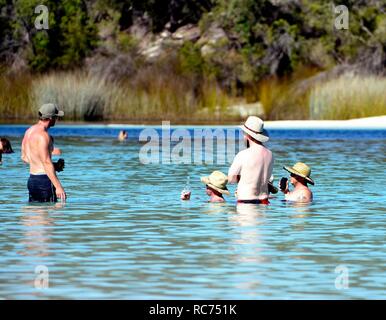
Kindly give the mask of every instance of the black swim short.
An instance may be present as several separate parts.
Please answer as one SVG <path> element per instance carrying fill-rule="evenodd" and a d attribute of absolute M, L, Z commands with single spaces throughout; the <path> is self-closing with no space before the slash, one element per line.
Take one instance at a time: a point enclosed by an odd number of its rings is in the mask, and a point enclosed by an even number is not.
<path fill-rule="evenodd" d="M 55 188 L 50 180 L 47 175 L 33 175 L 31 174 L 28 181 L 29 198 L 29 202 L 57 202 L 56 191 L 55 193 Z"/>
<path fill-rule="evenodd" d="M 251 200 L 237 200 L 237 203 L 252 204 L 263 204 L 268 205 L 270 202 L 269 203 L 268 199 L 264 199 L 260 200 L 258 199 L 255 199 Z"/>

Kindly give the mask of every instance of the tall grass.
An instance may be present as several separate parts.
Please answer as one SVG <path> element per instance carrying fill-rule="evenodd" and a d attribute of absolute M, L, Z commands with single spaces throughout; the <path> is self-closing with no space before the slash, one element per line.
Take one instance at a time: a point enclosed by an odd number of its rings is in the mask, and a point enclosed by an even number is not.
<path fill-rule="evenodd" d="M 31 75 L 27 74 L 19 75 L 0 75 L 0 120 L 6 120 L 8 121 L 24 119 L 29 119 L 33 113 L 31 106 L 30 92 L 32 84 L 32 79 Z"/>
<path fill-rule="evenodd" d="M 228 101 L 225 94 L 218 88 L 214 88 L 210 83 L 206 83 L 199 87 L 197 94 L 188 79 L 174 77 L 167 77 L 161 73 L 156 73 L 145 70 L 135 78 L 124 81 L 111 81 L 83 72 L 53 73 L 39 78 L 34 81 L 32 88 L 32 99 L 36 108 L 47 101 L 55 102 L 62 106 L 65 112 L 66 119 L 79 120 L 91 120 L 156 121 L 160 120 L 183 121 L 195 120 L 199 121 L 208 120 L 200 118 L 198 111 L 204 106 L 214 109 L 215 105 L 224 106 Z"/>
<path fill-rule="evenodd" d="M 258 86 L 258 92 L 259 100 L 262 104 L 264 109 L 266 119 L 275 120 L 280 120 L 287 119 L 285 120 L 299 119 L 301 120 L 309 118 L 308 97 L 308 92 L 300 93 L 296 92 L 296 81 L 290 80 L 288 79 L 280 80 L 276 78 L 268 78 L 261 81 Z"/>
<path fill-rule="evenodd" d="M 147 66 L 128 79 L 114 80 L 83 71 L 57 72 L 39 75 L 22 74 L 16 75 L 0 75 L 0 121 L 24 121 L 36 118 L 37 109 L 44 103 L 55 102 L 62 106 L 65 112 L 65 120 L 85 121 L 94 120 L 132 122 L 157 122 L 161 120 L 169 120 L 173 122 L 208 122 L 241 121 L 240 116 L 230 111 L 229 105 L 243 103 L 245 97 L 234 97 L 224 91 L 215 80 L 183 75 L 154 66 Z M 300 79 L 289 79 L 265 78 L 253 88 L 253 98 L 261 102 L 265 111 L 265 119 L 275 120 L 284 119 L 344 119 L 382 115 L 386 115 L 386 78 L 371 76 L 355 76 L 347 74 L 336 79 L 317 84 L 305 91 L 296 90 Z"/>
<path fill-rule="evenodd" d="M 319 119 L 323 120 L 328 119 L 346 119 L 386 115 L 386 78 L 373 76 L 357 76 L 350 74 L 346 74 L 336 79 L 317 85 L 312 90 L 309 99 L 310 114 L 312 119 Z"/>
<path fill-rule="evenodd" d="M 66 118 L 73 120 L 102 120 L 104 116 L 104 110 L 105 106 L 109 101 L 109 96 L 110 92 L 105 81 L 88 76 L 81 72 L 73 73 L 54 73 L 47 75 L 38 77 L 33 83 L 31 93 L 34 109 L 36 110 L 43 104 L 49 102 L 53 102 L 58 104 L 64 109 Z"/>

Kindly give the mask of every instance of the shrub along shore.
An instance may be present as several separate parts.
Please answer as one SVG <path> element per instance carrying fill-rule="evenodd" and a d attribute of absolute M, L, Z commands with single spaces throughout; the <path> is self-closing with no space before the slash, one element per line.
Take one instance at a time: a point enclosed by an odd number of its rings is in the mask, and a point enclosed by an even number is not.
<path fill-rule="evenodd" d="M 82 71 L 72 71 L 70 72 L 54 72 L 44 75 L 23 75 L 8 77 L 0 76 L 0 118 L 2 122 L 24 122 L 35 118 L 38 107 L 48 101 L 54 101 L 64 108 L 66 121 L 151 122 L 169 120 L 175 123 L 215 123 L 240 121 L 248 114 L 258 114 L 266 120 L 341 120 L 382 115 L 386 115 L 386 77 L 358 76 L 345 74 L 335 79 L 313 85 L 303 92 L 297 93 L 295 88 L 300 81 L 293 83 L 288 80 L 280 82 L 276 79 L 267 79 L 256 88 L 260 97 L 260 109 L 256 109 L 254 104 L 248 104 L 246 99 L 229 95 L 214 82 L 207 80 L 199 85 L 199 97 L 186 79 L 172 79 L 161 73 L 149 74 L 147 79 L 142 78 L 124 82 L 115 82 L 94 76 Z"/>
<path fill-rule="evenodd" d="M 345 119 L 386 115 L 386 1 L 343 1 L 349 17 L 346 28 L 336 27 L 344 24 L 344 9 L 339 17 L 332 1 L 318 0 L 283 1 L 277 0 L 199 0 L 173 1 L 69 0 L 65 1 L 43 0 L 0 0 L 0 122 L 24 122 L 34 118 L 40 104 L 51 102 L 60 104 L 66 113 L 65 121 L 102 121 L 136 123 L 169 120 L 175 123 L 219 123 L 240 121 L 250 114 L 258 115 L 266 120 L 314 119 Z M 42 4 L 48 7 L 48 29 L 36 29 L 35 7 Z"/>

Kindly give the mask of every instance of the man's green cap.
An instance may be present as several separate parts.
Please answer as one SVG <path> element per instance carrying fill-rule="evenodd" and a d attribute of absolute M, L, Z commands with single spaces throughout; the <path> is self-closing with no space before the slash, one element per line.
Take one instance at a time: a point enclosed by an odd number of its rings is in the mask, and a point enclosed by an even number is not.
<path fill-rule="evenodd" d="M 43 105 L 42 105 L 40 109 L 39 110 L 40 116 L 43 118 L 64 117 L 64 112 L 59 110 L 57 105 L 53 103 L 48 103 Z"/>

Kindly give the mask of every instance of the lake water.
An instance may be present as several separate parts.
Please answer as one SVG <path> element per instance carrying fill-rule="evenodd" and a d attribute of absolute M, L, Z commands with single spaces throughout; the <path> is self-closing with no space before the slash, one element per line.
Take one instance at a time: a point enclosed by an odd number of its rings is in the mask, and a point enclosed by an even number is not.
<path fill-rule="evenodd" d="M 275 156 L 274 174 L 277 181 L 287 173 L 281 167 L 303 161 L 313 168 L 312 176 L 316 183 L 313 189 L 315 201 L 310 205 L 296 205 L 283 202 L 281 193 L 272 199 L 270 206 L 256 205 L 235 206 L 234 196 L 228 196 L 226 204 L 209 204 L 199 177 L 217 169 L 227 172 L 229 164 L 144 164 L 139 161 L 139 151 L 143 144 L 138 142 L 138 136 L 143 127 L 127 127 L 130 139 L 122 144 L 114 140 L 119 129 L 114 127 L 59 126 L 52 129 L 56 145 L 62 149 L 67 168 L 58 174 L 69 196 L 66 205 L 32 205 L 27 202 L 28 168 L 20 161 L 20 142 L 26 126 L 0 126 L 0 136 L 9 136 L 16 154 L 4 155 L 0 170 L 0 298 L 11 299 L 215 299 L 386 299 L 386 193 L 385 152 L 386 130 L 272 130 L 269 145 Z M 180 201 L 179 196 L 189 174 L 192 193 L 191 201 Z M 48 273 L 48 282 L 37 282 L 43 275 L 38 270 Z M 49 285 L 44 290 L 38 287 L 43 283 Z M 236 187 L 230 186 L 232 195 Z"/>

